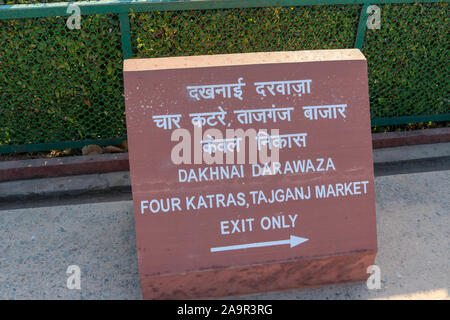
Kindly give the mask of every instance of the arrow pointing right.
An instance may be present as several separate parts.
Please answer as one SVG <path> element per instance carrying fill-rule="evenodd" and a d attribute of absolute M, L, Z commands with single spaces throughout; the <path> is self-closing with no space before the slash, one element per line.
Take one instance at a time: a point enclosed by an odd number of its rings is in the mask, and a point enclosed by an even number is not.
<path fill-rule="evenodd" d="M 280 245 L 284 245 L 289 244 L 291 248 L 296 246 L 309 240 L 310 239 L 295 236 L 291 235 L 289 239 L 285 240 L 273 241 L 255 243 L 243 244 L 239 245 L 227 246 L 211 248 L 210 249 L 211 252 L 215 252 L 235 250 L 262 247 Z"/>
<path fill-rule="evenodd" d="M 296 246 L 309 240 L 310 239 L 295 236 L 291 235 L 290 238 L 290 246 L 291 248 Z"/>

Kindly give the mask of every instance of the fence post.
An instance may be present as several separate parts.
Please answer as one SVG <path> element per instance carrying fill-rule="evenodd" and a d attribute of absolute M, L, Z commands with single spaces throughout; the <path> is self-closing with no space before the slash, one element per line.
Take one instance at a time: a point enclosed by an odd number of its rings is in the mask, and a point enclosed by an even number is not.
<path fill-rule="evenodd" d="M 125 12 L 123 12 L 119 13 L 120 26 L 121 34 L 122 50 L 124 59 L 128 59 L 132 57 L 132 48 L 131 39 L 130 26 L 129 15 L 129 11 Z"/>
<path fill-rule="evenodd" d="M 366 26 L 368 15 L 367 10 L 369 6 L 369 4 L 364 4 L 362 8 L 361 9 L 360 16 L 358 24 L 356 38 L 354 47 L 359 49 L 362 50 L 363 44 L 364 42 L 365 32 L 367 28 Z"/>

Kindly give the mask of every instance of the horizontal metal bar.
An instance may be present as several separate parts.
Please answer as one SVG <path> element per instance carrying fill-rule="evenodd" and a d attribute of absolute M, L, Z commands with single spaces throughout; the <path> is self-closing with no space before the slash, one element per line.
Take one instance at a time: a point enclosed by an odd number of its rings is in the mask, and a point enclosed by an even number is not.
<path fill-rule="evenodd" d="M 450 0 L 244 0 L 192 0 L 188 1 L 172 0 L 107 0 L 103 1 L 60 2 L 56 3 L 31 4 L 9 5 L 0 5 L 0 19 L 9 19 L 71 15 L 67 11 L 68 5 L 77 5 L 83 15 L 95 14 L 118 13 L 122 13 L 129 12 L 130 9 L 135 12 L 158 11 L 190 10 L 213 9 L 240 8 L 263 7 L 326 5 L 344 5 L 367 4 L 404 3 L 423 2 L 421 3 L 449 2 Z"/>
<path fill-rule="evenodd" d="M 67 141 L 51 143 L 30 144 L 16 145 L 6 145 L 0 146 L 0 154 L 13 153 L 33 152 L 44 151 L 57 150 L 61 150 L 69 148 L 81 148 L 87 145 L 93 144 L 101 146 L 116 145 L 120 145 L 127 137 L 120 137 L 122 138 L 102 139 L 97 140 L 93 139 L 87 140 Z"/>
<path fill-rule="evenodd" d="M 50 143 L 33 144 L 13 145 L 8 145 L 0 146 L 0 154 L 12 153 L 33 152 L 55 150 L 60 150 L 68 148 L 81 148 L 87 145 L 93 144 L 101 146 L 114 145 L 120 145 L 127 137 L 119 137 L 121 138 L 104 139 L 94 140 L 96 139 L 87 140 L 69 141 Z M 402 124 L 408 124 L 433 121 L 431 122 L 450 121 L 450 113 L 434 115 L 406 116 L 400 117 L 378 118 L 372 119 L 371 124 L 372 126 L 384 126 Z"/>
<path fill-rule="evenodd" d="M 376 118 L 371 120 L 371 126 L 384 126 L 400 124 L 408 124 L 425 122 L 429 122 L 450 121 L 450 112 L 445 114 L 431 115 L 424 115 L 406 116 L 396 117 L 380 118 Z"/>

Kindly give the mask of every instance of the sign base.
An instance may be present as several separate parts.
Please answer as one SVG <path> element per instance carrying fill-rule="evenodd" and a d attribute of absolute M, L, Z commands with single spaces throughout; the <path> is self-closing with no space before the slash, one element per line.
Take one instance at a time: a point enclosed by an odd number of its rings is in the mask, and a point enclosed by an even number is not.
<path fill-rule="evenodd" d="M 217 270 L 210 270 L 159 277 L 141 277 L 142 294 L 144 299 L 192 299 L 211 298 L 262 292 L 302 288 L 335 283 L 365 281 L 370 275 L 366 273 L 367 267 L 374 264 L 376 251 L 368 251 L 341 255 L 317 259 L 310 259 L 232 268 Z"/>

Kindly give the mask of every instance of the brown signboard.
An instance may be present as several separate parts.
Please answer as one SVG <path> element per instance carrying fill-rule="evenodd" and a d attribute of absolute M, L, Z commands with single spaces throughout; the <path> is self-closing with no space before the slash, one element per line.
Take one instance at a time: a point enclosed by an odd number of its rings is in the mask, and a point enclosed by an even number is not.
<path fill-rule="evenodd" d="M 366 59 L 358 49 L 260 53 L 125 60 L 124 72 L 127 128 L 139 267 L 144 298 L 203 298 L 367 279 L 366 268 L 374 262 L 377 249 L 375 203 Z"/>

